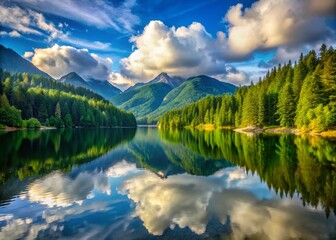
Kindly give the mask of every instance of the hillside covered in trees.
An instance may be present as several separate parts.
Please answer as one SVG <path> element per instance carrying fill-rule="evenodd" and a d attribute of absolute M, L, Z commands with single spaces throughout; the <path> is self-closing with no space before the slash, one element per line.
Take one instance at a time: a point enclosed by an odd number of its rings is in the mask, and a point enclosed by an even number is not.
<path fill-rule="evenodd" d="M 329 49 L 323 44 L 320 49 L 319 54 L 312 50 L 306 55 L 301 54 L 300 59 L 293 64 L 290 62 L 273 69 L 267 73 L 265 77 L 255 84 L 238 88 L 234 95 L 224 95 L 219 97 L 209 96 L 183 108 L 171 111 L 162 116 L 158 123 L 160 127 L 180 127 L 191 126 L 193 127 L 204 124 L 212 124 L 216 126 L 238 126 L 242 127 L 252 125 L 261 126 L 271 126 L 294 127 L 307 131 L 321 131 L 335 127 L 336 123 L 336 51 L 331 46 Z"/>
<path fill-rule="evenodd" d="M 16 127 L 40 127 L 41 123 L 46 126 L 65 127 L 81 126 L 84 127 L 97 127 L 102 126 L 106 127 L 123 126 L 136 126 L 136 122 L 132 113 L 126 112 L 117 108 L 97 94 L 83 88 L 77 88 L 70 85 L 63 84 L 42 76 L 23 73 L 11 74 L 0 69 L 0 125 Z"/>

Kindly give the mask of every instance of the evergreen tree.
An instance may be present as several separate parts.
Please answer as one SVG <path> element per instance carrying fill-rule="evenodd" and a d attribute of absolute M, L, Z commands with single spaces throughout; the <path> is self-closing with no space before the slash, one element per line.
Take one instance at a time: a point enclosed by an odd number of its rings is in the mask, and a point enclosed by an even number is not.
<path fill-rule="evenodd" d="M 58 101 L 55 108 L 55 116 L 60 119 L 61 119 L 62 114 L 61 111 L 60 103 Z"/>
<path fill-rule="evenodd" d="M 280 65 L 268 72 L 255 86 L 252 82 L 249 87 L 239 87 L 233 95 L 224 95 L 220 97 L 207 97 L 181 109 L 169 112 L 160 118 L 159 122 L 160 126 L 195 126 L 206 123 L 213 123 L 217 126 L 240 126 L 257 125 L 261 126 L 270 125 L 278 125 L 288 127 L 296 126 L 303 129 L 321 131 L 327 129 L 336 127 L 336 51 L 331 47 L 327 50 L 326 46 L 322 45 L 319 59 L 317 57 L 315 51 L 311 51 L 305 56 L 301 54 L 299 61 L 292 66 L 291 62 L 284 65 Z"/>
<path fill-rule="evenodd" d="M 65 116 L 64 123 L 66 128 L 67 127 L 72 128 L 73 126 L 73 122 L 70 114 L 68 112 Z"/>
<path fill-rule="evenodd" d="M 279 96 L 278 108 L 277 113 L 279 117 L 280 126 L 287 127 L 293 127 L 294 125 L 294 120 L 296 112 L 295 96 L 291 86 L 288 82 L 281 92 Z"/>
<path fill-rule="evenodd" d="M 312 117 L 308 117 L 308 111 L 317 107 L 319 104 L 321 100 L 321 86 L 320 77 L 315 74 L 310 74 L 312 75 L 308 75 L 304 81 L 299 100 L 296 113 L 296 118 L 295 123 L 297 127 L 302 128 L 309 128 L 309 124 Z"/>
<path fill-rule="evenodd" d="M 324 63 L 324 67 L 322 72 L 321 79 L 323 84 L 326 97 L 329 102 L 336 102 L 336 54 L 331 54 L 329 55 Z"/>
<path fill-rule="evenodd" d="M 258 102 L 256 96 L 255 98 L 256 92 L 251 90 L 249 91 L 248 91 L 246 95 L 243 103 L 242 122 L 242 123 L 244 126 L 253 125 L 257 125 L 258 123 Z"/>

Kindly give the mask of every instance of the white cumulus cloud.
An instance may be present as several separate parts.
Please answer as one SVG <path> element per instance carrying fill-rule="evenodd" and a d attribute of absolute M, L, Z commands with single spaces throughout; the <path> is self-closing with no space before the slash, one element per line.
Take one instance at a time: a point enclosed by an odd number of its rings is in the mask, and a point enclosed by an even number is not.
<path fill-rule="evenodd" d="M 86 79 L 90 78 L 106 80 L 109 78 L 110 70 L 113 61 L 109 58 L 102 58 L 95 54 L 91 53 L 86 49 L 79 49 L 69 46 L 60 46 L 56 44 L 49 48 L 34 49 L 34 54 L 32 58 L 32 63 L 40 69 L 46 72 L 51 76 L 55 78 L 59 78 L 66 74 L 70 72 L 75 72 Z"/>
<path fill-rule="evenodd" d="M 174 27 L 169 27 L 160 21 L 151 21 L 140 34 L 132 37 L 131 41 L 134 45 L 134 51 L 126 58 L 120 59 L 120 74 L 114 74 L 111 82 L 125 84 L 129 82 L 149 81 L 161 72 L 184 77 L 206 74 L 236 84 L 247 84 L 250 80 L 250 75 L 229 65 L 230 62 L 240 62 L 252 58 L 255 52 L 268 50 L 279 49 L 277 56 L 286 50 L 305 45 L 305 49 L 312 48 L 318 43 L 327 42 L 335 43 L 332 40 L 336 33 L 326 23 L 326 19 L 331 16 L 335 16 L 336 4 L 334 0 L 259 0 L 248 8 L 243 8 L 242 4 L 233 5 L 226 14 L 224 20 L 228 26 L 226 34 L 220 30 L 215 36 L 210 35 L 201 23 L 194 22 L 190 26 Z M 280 58 L 276 56 L 274 61 L 279 61 L 289 57 L 289 53 L 287 50 L 286 57 Z M 295 53 L 296 59 L 300 54 Z"/>
<path fill-rule="evenodd" d="M 129 57 L 121 59 L 120 64 L 120 75 L 114 75 L 115 83 L 120 82 L 127 82 L 127 80 L 140 81 L 149 81 L 161 72 L 166 72 L 171 75 L 175 75 L 185 77 L 189 77 L 202 74 L 212 75 L 222 74 L 223 76 L 228 74 L 232 71 L 237 72 L 238 70 L 226 64 L 226 62 L 218 58 L 216 50 L 216 46 L 219 40 L 212 37 L 201 23 L 194 22 L 188 27 L 183 26 L 178 28 L 166 26 L 162 21 L 151 21 L 140 35 L 131 37 L 131 42 L 135 44 L 135 49 Z"/>
<path fill-rule="evenodd" d="M 34 54 L 34 52 L 33 52 L 28 51 L 24 53 L 23 57 L 26 58 L 31 58 Z"/>
<path fill-rule="evenodd" d="M 331 37 L 335 33 L 325 24 L 325 18 L 330 15 L 332 9 L 336 10 L 336 2 L 332 0 L 259 0 L 249 8 L 243 9 L 243 4 L 238 4 L 232 7 L 227 13 L 224 20 L 229 24 L 227 44 L 229 50 L 233 52 L 236 56 L 246 57 L 257 50 L 274 48 L 282 46 L 295 46 L 307 43 L 313 43 L 318 40 L 325 40 Z"/>

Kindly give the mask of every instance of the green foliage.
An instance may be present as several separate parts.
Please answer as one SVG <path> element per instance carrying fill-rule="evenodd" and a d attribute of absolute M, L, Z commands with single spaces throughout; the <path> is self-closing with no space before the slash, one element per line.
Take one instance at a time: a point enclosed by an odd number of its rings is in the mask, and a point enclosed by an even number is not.
<path fill-rule="evenodd" d="M 58 101 L 55 108 L 55 116 L 60 119 L 62 115 L 61 116 L 61 111 L 60 104 Z"/>
<path fill-rule="evenodd" d="M 146 124 L 155 123 L 161 115 L 170 110 L 180 108 L 192 103 L 208 95 L 220 95 L 224 93 L 233 93 L 236 88 L 234 85 L 221 82 L 213 78 L 205 76 L 197 76 L 199 77 L 194 77 L 187 80 L 179 86 L 173 89 L 172 87 L 165 83 L 155 83 L 143 85 L 139 85 L 119 95 L 112 98 L 112 102 L 123 109 L 133 112 L 138 119 L 138 122 Z"/>
<path fill-rule="evenodd" d="M 236 100 L 232 96 L 227 94 L 220 97 L 209 96 L 180 110 L 175 110 L 167 112 L 164 116 L 160 118 L 159 125 L 163 127 L 177 127 L 177 128 L 191 125 L 193 127 L 197 126 L 201 124 L 213 124 L 219 126 L 224 126 L 222 125 L 230 126 L 234 125 L 235 119 L 236 105 Z"/>
<path fill-rule="evenodd" d="M 9 179 L 18 177 L 21 180 L 29 176 L 44 175 L 55 170 L 70 171 L 73 165 L 77 165 L 91 161 L 108 152 L 113 148 L 124 142 L 131 140 L 135 134 L 135 128 L 124 128 L 104 129 L 97 128 L 93 129 L 63 129 L 48 131 L 12 131 L 0 133 L 0 142 L 5 144 L 0 144 L 0 151 L 1 155 L 0 162 L 0 184 Z"/>
<path fill-rule="evenodd" d="M 56 127 L 59 128 L 63 128 L 65 127 L 63 122 L 62 119 L 61 119 L 57 117 L 53 116 L 49 118 L 48 121 L 48 126 Z"/>
<path fill-rule="evenodd" d="M 189 126 L 194 127 L 204 124 L 213 124 L 218 127 L 221 126 L 247 126 L 251 125 L 264 126 L 272 126 L 279 125 L 285 127 L 296 127 L 305 130 L 322 131 L 328 129 L 334 128 L 336 124 L 336 52 L 332 47 L 327 50 L 325 46 L 322 46 L 319 58 L 314 51 L 310 51 L 306 56 L 301 55 L 298 63 L 293 66 L 291 62 L 277 67 L 268 72 L 264 78 L 256 84 L 252 84 L 248 87 L 241 87 L 237 89 L 234 95 L 224 95 L 215 99 L 207 98 L 202 99 L 192 104 L 177 110 L 170 111 L 163 115 L 159 120 L 159 126 L 164 128 L 168 127 L 182 127 Z"/>
<path fill-rule="evenodd" d="M 1 97 L 0 111 L 2 115 L 0 123 L 10 126 L 20 127 L 23 123 L 21 118 L 26 119 L 34 117 L 44 125 L 59 127 L 74 127 L 72 126 L 94 127 L 105 126 L 103 127 L 126 126 L 136 126 L 136 120 L 132 113 L 127 112 L 118 109 L 100 96 L 82 88 L 75 88 L 38 75 L 24 74 L 13 74 L 0 70 L 0 81 L 4 93 Z"/>
<path fill-rule="evenodd" d="M 313 75 L 308 75 L 304 82 L 303 86 L 301 90 L 300 96 L 297 108 L 296 125 L 303 129 L 310 130 L 312 129 L 313 125 L 315 130 L 316 126 L 313 122 L 316 117 L 316 112 L 315 108 L 321 103 L 321 88 L 320 77 L 316 74 L 311 74 Z"/>
<path fill-rule="evenodd" d="M 165 83 L 155 83 L 149 84 L 139 88 L 114 96 L 111 101 L 115 104 L 121 108 L 125 110 L 130 111 L 137 117 L 145 116 L 152 112 L 159 107 L 167 93 L 171 91 L 172 87 Z"/>
<path fill-rule="evenodd" d="M 15 127 L 21 127 L 23 123 L 21 116 L 21 111 L 16 108 L 17 107 L 11 106 L 10 106 L 7 98 L 6 95 L 2 95 L 0 98 L 0 123 L 8 126 Z"/>
<path fill-rule="evenodd" d="M 186 81 L 179 86 L 175 88 L 166 95 L 163 102 L 161 104 L 156 110 L 149 114 L 148 118 L 155 122 L 161 115 L 170 110 L 180 108 L 195 102 L 209 95 L 217 96 L 226 93 L 234 93 L 236 88 L 234 85 L 222 82 L 210 77 L 201 75 L 201 76 L 191 78 Z"/>
<path fill-rule="evenodd" d="M 303 204 L 309 204 L 315 207 L 320 206 L 324 208 L 327 215 L 332 211 L 336 211 L 336 171 L 333 170 L 336 166 L 336 145 L 334 140 L 329 140 L 312 136 L 303 135 L 299 136 L 291 135 L 270 135 L 264 134 L 251 137 L 244 134 L 226 130 L 200 131 L 193 129 L 185 129 L 181 130 L 171 129 L 164 129 L 159 132 L 164 140 L 175 143 L 178 146 L 184 146 L 193 152 L 199 154 L 205 158 L 220 159 L 224 159 L 236 166 L 240 166 L 248 172 L 257 173 L 263 182 L 279 194 L 293 197 L 295 193 L 299 194 Z"/>
<path fill-rule="evenodd" d="M 27 120 L 26 121 L 26 127 L 29 128 L 39 128 L 41 127 L 41 123 L 35 118 L 31 118 Z"/>
<path fill-rule="evenodd" d="M 65 127 L 70 128 L 74 127 L 73 126 L 73 123 L 71 115 L 69 113 L 65 115 L 64 121 Z"/>
<path fill-rule="evenodd" d="M 287 83 L 281 92 L 280 91 L 278 106 L 277 104 L 278 109 L 277 112 L 279 116 L 279 118 L 280 126 L 287 127 L 293 127 L 294 125 L 294 121 L 296 108 L 295 99 L 294 93 L 290 84 L 291 83 Z"/>

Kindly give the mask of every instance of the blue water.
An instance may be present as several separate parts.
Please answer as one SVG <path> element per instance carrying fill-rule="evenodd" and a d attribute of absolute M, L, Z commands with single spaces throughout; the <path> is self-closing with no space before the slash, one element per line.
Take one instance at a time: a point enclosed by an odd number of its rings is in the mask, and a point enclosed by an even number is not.
<path fill-rule="evenodd" d="M 262 180 L 257 171 L 252 171 L 227 159 L 210 158 L 195 151 L 182 142 L 169 141 L 160 134 L 157 129 L 138 129 L 134 136 L 127 140 L 113 145 L 106 153 L 80 164 L 75 164 L 63 169 L 43 170 L 40 174 L 18 178 L 14 173 L 1 184 L 2 202 L 0 209 L 0 239 L 180 239 L 331 239 L 336 236 L 335 213 L 327 214 L 321 201 L 316 205 L 303 203 L 302 195 L 297 188 L 292 197 L 275 191 L 270 180 Z M 20 190 L 6 198 L 5 191 L 16 187 Z M 192 174 L 198 171 L 205 174 Z M 332 167 L 328 171 L 335 172 Z M 62 161 L 61 157 L 55 161 Z M 200 169 L 194 167 L 201 165 Z"/>

